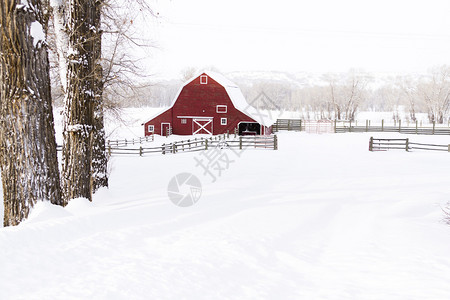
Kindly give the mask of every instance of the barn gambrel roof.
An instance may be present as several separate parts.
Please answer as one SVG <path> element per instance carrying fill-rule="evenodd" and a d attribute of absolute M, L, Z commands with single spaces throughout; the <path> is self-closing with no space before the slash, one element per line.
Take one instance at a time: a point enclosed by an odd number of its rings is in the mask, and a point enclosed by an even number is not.
<path fill-rule="evenodd" d="M 162 111 L 145 122 L 142 124 L 144 124 L 161 114 L 169 110 L 173 107 L 181 93 L 184 87 L 200 76 L 204 74 L 211 78 L 225 88 L 226 91 L 235 108 L 253 119 L 257 122 L 267 127 L 271 126 L 274 122 L 268 115 L 261 112 L 256 109 L 247 103 L 243 94 L 239 87 L 234 83 L 221 74 L 216 72 L 210 71 L 202 71 L 190 79 L 186 81 L 183 85 L 178 91 L 171 104 L 168 108 Z"/>

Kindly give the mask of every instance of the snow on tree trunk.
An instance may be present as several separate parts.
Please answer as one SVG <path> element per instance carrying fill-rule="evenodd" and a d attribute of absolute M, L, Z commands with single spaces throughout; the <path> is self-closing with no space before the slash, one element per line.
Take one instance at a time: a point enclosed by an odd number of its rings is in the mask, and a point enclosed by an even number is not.
<path fill-rule="evenodd" d="M 68 4 L 68 19 L 69 47 L 67 73 L 67 86 L 65 106 L 65 118 L 64 131 L 62 183 L 65 201 L 81 197 L 92 200 L 93 182 L 92 172 L 93 154 L 92 150 L 94 135 L 94 112 L 97 95 L 96 66 L 98 62 L 99 45 L 96 41 L 99 34 L 98 26 L 100 17 L 99 10 L 100 1 L 90 0 L 70 0 Z"/>
<path fill-rule="evenodd" d="M 94 57 L 96 62 L 94 73 L 94 78 L 95 82 L 94 87 L 95 98 L 94 107 L 93 145 L 92 152 L 93 158 L 92 162 L 93 182 L 93 192 L 97 191 L 100 187 L 108 187 L 108 181 L 107 166 L 108 160 L 106 152 L 106 143 L 104 125 L 103 89 L 104 88 L 103 79 L 103 69 L 100 63 L 102 46 L 102 34 L 99 29 L 98 33 L 95 37 Z M 94 20 L 95 24 L 94 26 L 98 29 L 100 28 L 101 12 L 101 8 L 97 5 L 96 10 L 96 16 Z M 100 5 L 100 0 L 95 4 Z"/>
<path fill-rule="evenodd" d="M 58 0 L 50 0 L 50 5 L 52 9 L 53 20 L 53 24 L 55 31 L 56 53 L 57 53 L 60 78 L 62 88 L 65 93 L 67 89 L 67 57 L 68 53 L 69 39 L 67 31 L 67 21 L 66 14 L 67 8 L 66 1 Z"/>
<path fill-rule="evenodd" d="M 50 201 L 55 204 L 62 205 L 55 137 L 50 91 L 49 66 L 48 55 L 44 31 L 47 27 L 47 19 L 43 12 L 41 2 L 37 0 L 30 0 L 26 2 L 15 0 L 0 0 L 0 22 L 1 26 L 0 61 L 0 162 L 3 188 L 4 210 L 4 226 L 16 225 L 27 217 L 30 210 L 37 201 Z"/>

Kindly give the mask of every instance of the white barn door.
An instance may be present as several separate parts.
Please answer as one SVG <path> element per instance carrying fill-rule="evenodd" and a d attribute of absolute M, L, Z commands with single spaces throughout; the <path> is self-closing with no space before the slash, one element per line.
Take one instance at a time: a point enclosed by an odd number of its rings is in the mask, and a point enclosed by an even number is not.
<path fill-rule="evenodd" d="M 199 134 L 208 134 L 212 135 L 213 133 L 213 118 L 194 118 L 192 123 L 193 127 L 192 135 Z"/>

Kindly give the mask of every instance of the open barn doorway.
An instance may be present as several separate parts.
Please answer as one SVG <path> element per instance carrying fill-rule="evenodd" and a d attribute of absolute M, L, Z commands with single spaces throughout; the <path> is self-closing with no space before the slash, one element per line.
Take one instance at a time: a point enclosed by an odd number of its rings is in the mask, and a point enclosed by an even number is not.
<path fill-rule="evenodd" d="M 259 123 L 251 122 L 242 122 L 238 124 L 239 135 L 260 135 L 261 133 L 261 127 Z"/>

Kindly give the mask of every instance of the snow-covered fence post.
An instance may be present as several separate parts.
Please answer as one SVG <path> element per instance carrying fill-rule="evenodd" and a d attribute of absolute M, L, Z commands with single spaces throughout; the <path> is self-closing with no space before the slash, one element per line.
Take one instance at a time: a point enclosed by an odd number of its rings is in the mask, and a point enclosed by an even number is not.
<path fill-rule="evenodd" d="M 278 140 L 277 135 L 274 135 L 273 141 L 274 149 L 274 150 L 278 150 Z"/>
<path fill-rule="evenodd" d="M 405 145 L 406 150 L 408 153 L 409 149 L 409 140 L 410 139 L 406 138 Z"/>
<path fill-rule="evenodd" d="M 381 122 L 381 130 L 383 133 L 384 129 L 384 119 L 382 119 Z"/>
<path fill-rule="evenodd" d="M 373 151 L 373 137 L 370 137 L 369 144 L 369 151 Z"/>

